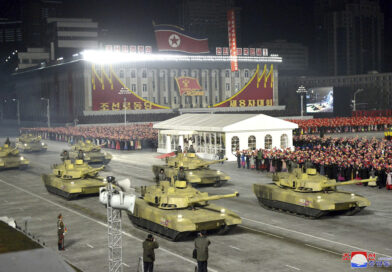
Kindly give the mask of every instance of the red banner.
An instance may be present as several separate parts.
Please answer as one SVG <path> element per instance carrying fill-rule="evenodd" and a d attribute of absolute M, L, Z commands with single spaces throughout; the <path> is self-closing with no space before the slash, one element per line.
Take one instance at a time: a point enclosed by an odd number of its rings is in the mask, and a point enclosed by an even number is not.
<path fill-rule="evenodd" d="M 228 36 L 230 51 L 231 67 L 231 71 L 238 71 L 237 47 L 236 42 L 236 32 L 235 15 L 235 11 L 234 9 L 230 9 L 227 13 L 228 27 Z"/>
<path fill-rule="evenodd" d="M 161 25 L 155 25 L 154 28 L 158 51 L 173 51 L 189 53 L 197 54 L 200 53 L 209 53 L 208 44 L 208 38 L 198 38 L 185 32 L 180 28 L 175 26 Z"/>
<path fill-rule="evenodd" d="M 107 74 L 104 70 L 102 65 L 98 72 L 94 64 L 92 66 L 92 110 L 97 111 L 111 111 L 128 109 L 126 110 L 139 110 L 162 109 L 168 109 L 169 107 L 159 105 L 152 102 L 139 96 L 124 85 L 114 72 L 110 65 Z"/>
<path fill-rule="evenodd" d="M 271 65 L 269 72 L 266 65 L 264 65 L 264 69 L 260 75 L 260 69 L 258 64 L 256 71 L 250 80 L 241 90 L 236 93 L 231 97 L 224 101 L 216 104 L 211 107 L 250 107 L 273 106 L 273 86 L 274 82 L 273 71 L 273 65 Z"/>
<path fill-rule="evenodd" d="M 184 94 L 190 96 L 204 95 L 204 93 L 205 92 L 201 91 L 201 87 L 197 79 L 198 78 L 187 77 L 183 76 L 181 77 L 175 78 L 177 85 L 179 89 L 179 92 L 181 96 Z"/>

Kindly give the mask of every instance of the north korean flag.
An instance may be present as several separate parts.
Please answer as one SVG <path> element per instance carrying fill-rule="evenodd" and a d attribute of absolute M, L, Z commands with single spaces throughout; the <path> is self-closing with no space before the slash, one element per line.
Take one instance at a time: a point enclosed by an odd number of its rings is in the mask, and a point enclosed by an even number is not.
<path fill-rule="evenodd" d="M 164 51 L 181 52 L 195 54 L 205 53 L 209 53 L 208 44 L 208 39 L 195 36 L 185 32 L 183 29 L 176 26 L 166 25 L 155 25 L 154 28 L 158 51 Z"/>

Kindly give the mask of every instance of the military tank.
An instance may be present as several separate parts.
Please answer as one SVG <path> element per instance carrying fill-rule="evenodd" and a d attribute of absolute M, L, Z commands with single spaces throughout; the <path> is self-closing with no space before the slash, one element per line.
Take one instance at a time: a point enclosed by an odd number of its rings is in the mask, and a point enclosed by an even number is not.
<path fill-rule="evenodd" d="M 212 184 L 217 187 L 218 187 L 227 182 L 231 178 L 220 170 L 210 169 L 209 165 L 218 163 L 227 160 L 227 158 L 222 159 L 218 160 L 207 161 L 200 158 L 194 153 L 179 153 L 174 157 L 167 158 L 166 165 L 153 165 L 152 170 L 157 180 L 161 168 L 165 173 L 168 177 L 177 175 L 180 167 L 183 167 L 186 177 L 186 181 L 190 182 L 193 185 L 208 184 Z"/>
<path fill-rule="evenodd" d="M 81 141 L 71 147 L 71 150 L 67 153 L 69 153 L 69 158 L 72 160 L 80 159 L 79 154 L 80 150 L 82 152 L 83 156 L 83 161 L 84 161 L 90 164 L 96 163 L 107 164 L 111 161 L 112 157 L 113 156 L 109 153 L 104 151 L 102 153 L 101 147 L 92 143 L 90 140 L 86 140 L 85 142 Z"/>
<path fill-rule="evenodd" d="M 12 147 L 7 144 L 3 145 L 5 146 L 0 147 L 0 170 L 4 169 L 13 168 L 25 169 L 29 166 L 29 161 L 22 156 L 20 154 L 18 149 Z"/>
<path fill-rule="evenodd" d="M 31 134 L 22 134 L 18 139 L 18 140 L 16 144 L 16 148 L 23 152 L 35 152 L 46 151 L 47 149 L 47 144 L 41 141 L 41 136 L 34 136 Z"/>
<path fill-rule="evenodd" d="M 348 215 L 353 215 L 359 212 L 366 207 L 370 205 L 370 201 L 364 197 L 360 195 L 348 192 L 336 190 L 336 186 L 340 186 L 375 181 L 376 177 L 364 180 L 353 180 L 342 182 L 330 179 L 317 173 L 316 169 L 308 168 L 304 174 L 301 168 L 297 168 L 291 173 L 273 174 L 273 183 L 267 184 L 253 184 L 253 191 L 258 199 L 261 206 L 268 209 L 276 209 L 294 213 L 300 215 L 304 215 L 310 218 L 318 218 L 336 212 L 342 212 Z"/>
<path fill-rule="evenodd" d="M 210 204 L 209 201 L 227 198 L 238 197 L 238 193 L 223 195 L 217 195 L 209 196 L 208 193 L 201 192 L 191 186 L 185 181 L 175 181 L 172 177 L 172 181 L 161 181 L 159 185 L 141 187 L 141 197 L 136 199 L 133 213 L 128 212 L 129 217 L 133 224 L 139 227 L 159 234 L 171 240 L 176 241 L 183 239 L 191 233 L 204 230 L 206 231 L 217 230 L 219 234 L 224 234 L 237 225 L 242 223 L 241 218 L 233 212 L 223 207 L 214 204 Z"/>
<path fill-rule="evenodd" d="M 48 192 L 61 196 L 69 200 L 71 200 L 83 195 L 98 195 L 100 187 L 106 186 L 106 183 L 102 177 L 98 176 L 99 171 L 103 170 L 104 166 L 98 168 L 94 168 L 85 163 L 81 160 L 77 160 L 73 164 L 69 159 L 60 164 L 55 164 L 52 168 L 52 174 L 43 174 L 42 179 Z"/>

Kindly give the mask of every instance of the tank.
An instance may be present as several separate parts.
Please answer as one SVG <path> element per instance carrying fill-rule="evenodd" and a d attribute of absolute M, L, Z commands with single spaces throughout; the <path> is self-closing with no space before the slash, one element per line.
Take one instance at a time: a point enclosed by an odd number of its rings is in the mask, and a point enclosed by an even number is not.
<path fill-rule="evenodd" d="M 4 146 L 0 147 L 0 170 L 5 169 L 14 168 L 25 169 L 29 166 L 29 161 L 22 156 L 20 155 L 19 150 L 10 146 L 6 144 Z"/>
<path fill-rule="evenodd" d="M 167 158 L 166 165 L 153 165 L 152 170 L 157 180 L 159 173 L 160 169 L 164 169 L 165 173 L 167 177 L 176 176 L 178 172 L 180 167 L 184 167 L 186 177 L 186 181 L 190 182 L 192 185 L 209 184 L 218 187 L 227 182 L 231 177 L 219 170 L 211 169 L 210 170 L 209 165 L 218 163 L 227 160 L 227 158 L 222 159 L 218 160 L 207 161 L 200 158 L 194 153 L 178 153 L 175 157 L 171 157 Z"/>
<path fill-rule="evenodd" d="M 81 160 L 77 160 L 73 164 L 69 159 L 60 164 L 56 164 L 52 166 L 52 174 L 43 174 L 42 179 L 47 190 L 51 193 L 62 196 L 68 200 L 71 200 L 83 195 L 98 195 L 100 187 L 106 186 L 106 183 L 102 177 L 98 176 L 99 171 L 103 170 L 104 166 L 98 168 L 94 168 L 85 163 Z"/>
<path fill-rule="evenodd" d="M 22 134 L 18 139 L 18 140 L 16 144 L 16 148 L 23 152 L 35 152 L 46 151 L 47 149 L 47 144 L 41 141 L 41 136 L 34 136 L 31 134 Z"/>
<path fill-rule="evenodd" d="M 258 199 L 261 206 L 268 209 L 276 209 L 294 213 L 312 218 L 319 218 L 323 216 L 337 212 L 349 215 L 353 215 L 370 205 L 370 201 L 364 197 L 360 195 L 348 192 L 337 190 L 337 187 L 347 185 L 375 181 L 376 177 L 364 180 L 352 180 L 344 182 L 337 182 L 317 173 L 316 169 L 308 168 L 305 174 L 299 167 L 291 173 L 277 173 L 273 175 L 273 183 L 267 184 L 253 184 L 253 191 Z"/>
<path fill-rule="evenodd" d="M 112 158 L 112 155 L 109 153 L 101 150 L 101 146 L 93 144 L 91 141 L 87 140 L 85 142 L 81 141 L 71 147 L 71 149 L 69 152 L 69 158 L 74 161 L 74 160 L 78 159 L 78 156 L 80 149 L 83 153 L 83 160 L 88 163 L 90 164 L 97 163 L 104 164 L 108 164 Z"/>
<path fill-rule="evenodd" d="M 220 199 L 238 197 L 238 193 L 223 195 L 215 195 L 209 196 L 208 193 L 201 192 L 191 186 L 185 181 L 175 181 L 163 181 L 158 185 L 141 187 L 141 197 L 136 199 L 133 213 L 128 212 L 129 217 L 135 226 L 139 227 L 159 234 L 164 237 L 174 241 L 181 240 L 192 233 L 204 230 L 209 231 L 216 230 L 220 234 L 226 233 L 237 225 L 242 223 L 241 219 L 238 215 L 226 208 L 213 204 L 208 203 L 211 201 Z"/>

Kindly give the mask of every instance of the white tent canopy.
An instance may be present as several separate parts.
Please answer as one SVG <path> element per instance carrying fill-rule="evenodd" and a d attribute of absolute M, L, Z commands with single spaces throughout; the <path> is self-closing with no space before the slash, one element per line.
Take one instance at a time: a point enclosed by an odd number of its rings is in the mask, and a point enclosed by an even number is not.
<path fill-rule="evenodd" d="M 159 129 L 159 143 L 158 152 L 171 152 L 179 145 L 184 148 L 189 142 L 198 148 L 195 150 L 203 157 L 204 153 L 209 154 L 215 154 L 222 150 L 230 160 L 235 159 L 233 152 L 237 149 L 271 148 L 275 147 L 282 148 L 292 147 L 292 130 L 298 128 L 297 124 L 287 121 L 262 114 L 185 114 L 168 120 L 154 124 L 154 128 Z"/>

